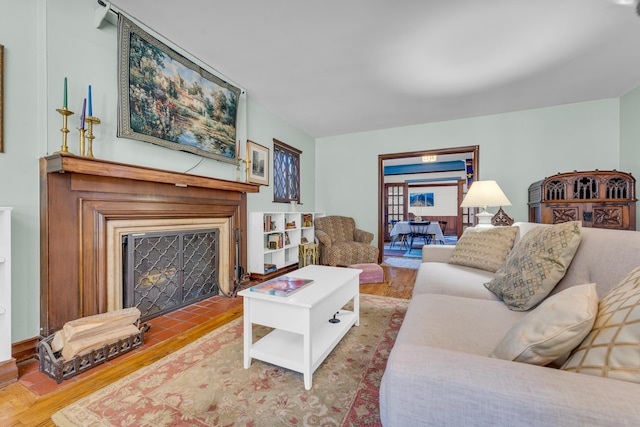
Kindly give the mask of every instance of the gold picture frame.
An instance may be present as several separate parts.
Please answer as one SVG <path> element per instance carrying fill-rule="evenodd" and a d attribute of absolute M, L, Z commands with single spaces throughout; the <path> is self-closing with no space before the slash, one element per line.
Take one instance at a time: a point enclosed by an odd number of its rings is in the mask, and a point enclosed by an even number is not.
<path fill-rule="evenodd" d="M 247 149 L 246 161 L 248 162 L 247 169 L 247 182 L 268 186 L 269 184 L 269 150 L 268 148 L 254 142 L 248 140 L 246 145 Z"/>
<path fill-rule="evenodd" d="M 0 44 L 0 153 L 4 153 L 4 46 Z"/>

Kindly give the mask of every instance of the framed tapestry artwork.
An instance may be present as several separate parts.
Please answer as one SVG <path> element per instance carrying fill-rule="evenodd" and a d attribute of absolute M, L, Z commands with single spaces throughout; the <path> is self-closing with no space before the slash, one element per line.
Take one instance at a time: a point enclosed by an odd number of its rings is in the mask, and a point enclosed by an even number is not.
<path fill-rule="evenodd" d="M 0 44 L 0 153 L 4 153 L 4 46 Z"/>
<path fill-rule="evenodd" d="M 269 169 L 269 149 L 261 145 L 251 141 L 247 141 L 247 162 L 249 162 L 247 171 L 247 182 L 269 186 L 269 177 L 268 173 Z"/>
<path fill-rule="evenodd" d="M 118 25 L 119 41 L 119 87 L 118 136 L 149 142 L 168 148 L 184 151 L 234 164 L 238 161 L 238 143 L 236 137 L 236 123 L 241 90 L 202 68 L 147 33 L 121 14 Z"/>

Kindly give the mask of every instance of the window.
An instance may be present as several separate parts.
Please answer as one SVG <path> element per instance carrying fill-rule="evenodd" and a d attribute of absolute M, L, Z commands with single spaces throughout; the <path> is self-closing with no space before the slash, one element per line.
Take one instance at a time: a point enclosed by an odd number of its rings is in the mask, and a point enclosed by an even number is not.
<path fill-rule="evenodd" d="M 273 139 L 274 145 L 273 165 L 274 193 L 274 202 L 283 202 L 287 203 L 293 201 L 300 202 L 300 156 L 302 152 L 280 141 Z"/>

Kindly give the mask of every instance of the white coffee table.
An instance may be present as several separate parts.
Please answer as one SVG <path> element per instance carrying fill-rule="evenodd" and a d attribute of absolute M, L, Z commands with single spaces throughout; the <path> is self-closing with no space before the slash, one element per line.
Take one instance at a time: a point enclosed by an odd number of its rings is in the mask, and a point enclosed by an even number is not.
<path fill-rule="evenodd" d="M 252 292 L 248 288 L 238 293 L 244 298 L 244 368 L 248 369 L 253 358 L 295 371 L 303 374 L 305 390 L 311 389 L 313 373 L 353 325 L 359 326 L 359 275 L 362 270 L 356 269 L 311 265 L 287 274 L 293 277 L 313 279 L 314 283 L 287 297 L 283 297 Z M 269 334 L 254 343 L 252 337 L 252 324 L 259 324 L 274 328 Z M 353 299 L 353 311 L 342 310 L 343 306 Z M 328 321 L 336 314 L 339 323 L 332 323 Z"/>

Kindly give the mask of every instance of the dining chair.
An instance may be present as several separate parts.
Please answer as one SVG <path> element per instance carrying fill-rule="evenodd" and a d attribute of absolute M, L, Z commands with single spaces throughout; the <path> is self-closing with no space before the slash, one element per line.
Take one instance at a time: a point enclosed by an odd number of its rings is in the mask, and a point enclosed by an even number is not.
<path fill-rule="evenodd" d="M 408 236 L 411 234 L 402 233 L 401 234 L 397 234 L 392 237 L 392 240 L 389 246 L 390 249 L 394 249 L 393 248 L 396 242 L 400 242 L 400 249 L 411 249 L 407 246 L 409 245 L 408 240 Z"/>
<path fill-rule="evenodd" d="M 432 236 L 428 233 L 428 229 L 431 221 L 425 221 L 419 222 L 413 221 L 409 221 L 410 231 L 411 229 L 410 238 L 410 249 L 414 248 L 413 247 L 413 243 L 415 239 L 423 239 L 426 245 L 431 242 Z"/>

